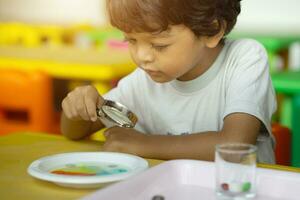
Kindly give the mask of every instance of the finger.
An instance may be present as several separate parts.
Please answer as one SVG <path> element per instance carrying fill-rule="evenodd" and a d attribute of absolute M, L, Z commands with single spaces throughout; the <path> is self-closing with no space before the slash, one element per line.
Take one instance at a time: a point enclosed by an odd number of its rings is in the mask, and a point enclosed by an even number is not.
<path fill-rule="evenodd" d="M 69 115 L 69 119 L 74 119 L 77 117 L 77 113 L 76 110 L 71 102 L 70 98 L 67 98 L 65 101 L 64 106 L 67 111 Z"/>
<path fill-rule="evenodd" d="M 110 150 L 108 142 L 105 142 L 102 146 L 101 150 L 104 151 L 108 152 L 109 150 L 110 152 L 109 148 Z"/>
<path fill-rule="evenodd" d="M 110 134 L 109 129 L 108 129 L 104 131 L 103 135 L 104 135 L 107 140 Z"/>
<path fill-rule="evenodd" d="M 62 109 L 66 117 L 70 119 L 72 118 L 72 113 L 68 104 L 67 103 L 67 99 L 64 99 L 62 103 Z"/>
<path fill-rule="evenodd" d="M 95 99 L 86 95 L 84 99 L 86 107 L 87 114 L 90 120 L 95 122 L 97 119 L 96 109 L 97 97 Z"/>
<path fill-rule="evenodd" d="M 97 106 L 98 108 L 102 106 L 104 100 L 103 99 L 99 94 L 96 88 L 92 86 L 91 86 L 89 87 L 88 87 L 86 92 L 86 96 L 85 100 L 89 103 L 86 105 L 90 105 L 87 107 L 87 111 L 92 121 L 96 121 L 97 119 L 97 115 L 96 110 Z"/>
<path fill-rule="evenodd" d="M 74 119 L 78 117 L 78 115 L 74 105 L 76 104 L 73 101 L 74 97 L 73 96 L 73 92 L 72 92 L 68 94 L 65 101 L 65 104 L 68 109 L 69 112 L 71 116 L 70 115 L 70 119 Z"/>
<path fill-rule="evenodd" d="M 119 149 L 115 147 L 115 145 L 111 142 L 105 142 L 104 145 L 103 145 L 101 150 L 103 151 L 110 152 L 119 152 Z"/>
<path fill-rule="evenodd" d="M 76 111 L 78 114 L 82 119 L 87 121 L 90 120 L 87 112 L 86 107 L 84 100 L 84 99 L 85 98 L 81 97 L 77 99 L 76 102 L 75 106 L 76 110 Z"/>
<path fill-rule="evenodd" d="M 101 107 L 102 106 L 104 102 L 104 98 L 100 95 L 98 95 L 97 98 L 97 107 Z"/>

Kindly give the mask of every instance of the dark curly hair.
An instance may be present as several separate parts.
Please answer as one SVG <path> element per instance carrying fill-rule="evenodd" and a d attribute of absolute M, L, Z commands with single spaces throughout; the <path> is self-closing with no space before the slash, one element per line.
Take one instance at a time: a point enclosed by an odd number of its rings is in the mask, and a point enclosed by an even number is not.
<path fill-rule="evenodd" d="M 237 17 L 240 12 L 240 0 L 106 0 L 107 8 L 111 24 L 124 32 L 130 32 L 134 31 L 139 32 L 158 32 L 167 30 L 170 25 L 177 25 L 182 24 L 191 29 L 197 37 L 204 36 L 212 36 L 217 34 L 223 29 L 226 36 L 233 28 L 236 23 Z"/>

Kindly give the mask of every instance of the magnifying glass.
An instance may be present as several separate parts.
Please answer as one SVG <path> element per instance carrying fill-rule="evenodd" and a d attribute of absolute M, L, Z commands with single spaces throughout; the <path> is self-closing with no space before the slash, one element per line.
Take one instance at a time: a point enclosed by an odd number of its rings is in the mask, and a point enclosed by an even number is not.
<path fill-rule="evenodd" d="M 138 120 L 137 116 L 127 108 L 123 105 L 120 103 L 108 100 L 104 100 L 104 101 L 103 105 L 99 108 L 95 109 L 98 117 L 104 125 L 108 128 L 115 126 L 123 127 L 128 128 L 132 128 L 134 127 Z"/>

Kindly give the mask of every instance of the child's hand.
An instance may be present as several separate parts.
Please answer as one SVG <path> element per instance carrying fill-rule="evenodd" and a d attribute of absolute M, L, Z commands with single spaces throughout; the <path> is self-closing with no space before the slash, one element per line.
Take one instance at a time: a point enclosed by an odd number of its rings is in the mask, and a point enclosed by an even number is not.
<path fill-rule="evenodd" d="M 146 135 L 139 132 L 134 129 L 130 128 L 123 128 L 115 126 L 115 127 L 110 128 L 105 131 L 104 134 L 106 138 L 105 144 L 104 144 L 102 149 L 103 151 L 107 151 L 120 152 L 133 154 L 143 156 L 145 152 L 144 153 L 145 147 L 144 143 L 148 141 L 145 140 Z"/>
<path fill-rule="evenodd" d="M 99 94 L 95 87 L 91 86 L 80 86 L 82 87 L 78 87 L 69 93 L 65 99 L 63 100 L 62 105 L 63 112 L 65 113 L 66 117 L 72 120 L 79 120 L 94 121 L 94 123 L 97 119 L 96 108 L 96 106 L 99 106 L 103 104 L 104 100 Z"/>

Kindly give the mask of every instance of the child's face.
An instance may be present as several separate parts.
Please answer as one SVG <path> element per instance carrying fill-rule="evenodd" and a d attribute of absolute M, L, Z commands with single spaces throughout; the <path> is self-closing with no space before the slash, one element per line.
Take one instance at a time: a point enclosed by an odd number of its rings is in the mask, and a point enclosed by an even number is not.
<path fill-rule="evenodd" d="M 212 64 L 211 59 L 213 59 L 212 52 L 213 47 L 209 46 L 205 38 L 197 38 L 191 30 L 182 25 L 176 25 L 174 26 L 170 26 L 169 30 L 157 34 L 146 32 L 140 33 L 134 32 L 128 33 L 124 33 L 126 39 L 129 43 L 129 47 L 130 53 L 135 63 L 141 68 L 146 71 L 153 81 L 161 83 L 167 82 L 176 79 L 184 81 L 191 80 L 202 74 Z"/>

